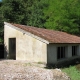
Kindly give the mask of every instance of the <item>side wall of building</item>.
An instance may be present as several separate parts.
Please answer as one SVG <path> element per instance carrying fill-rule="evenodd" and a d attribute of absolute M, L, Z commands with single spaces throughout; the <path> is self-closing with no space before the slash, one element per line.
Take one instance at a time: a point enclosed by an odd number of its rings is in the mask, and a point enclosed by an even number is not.
<path fill-rule="evenodd" d="M 47 51 L 47 63 L 50 64 L 60 63 L 61 62 L 68 61 L 72 60 L 76 58 L 80 58 L 80 44 L 48 44 Z M 63 47 L 61 46 L 65 47 L 65 58 L 63 59 L 57 59 L 57 47 Z M 77 46 L 77 49 L 76 53 L 77 55 L 76 56 L 72 56 L 72 46 Z"/>
<path fill-rule="evenodd" d="M 5 54 L 5 58 L 8 58 L 9 54 L 9 38 L 16 38 L 16 60 L 26 60 L 36 62 L 46 62 L 47 60 L 47 44 L 39 40 L 32 37 L 31 36 L 24 33 L 16 29 L 14 29 L 14 28 L 7 25 L 4 25 L 4 39 L 5 51 L 4 56 Z"/>

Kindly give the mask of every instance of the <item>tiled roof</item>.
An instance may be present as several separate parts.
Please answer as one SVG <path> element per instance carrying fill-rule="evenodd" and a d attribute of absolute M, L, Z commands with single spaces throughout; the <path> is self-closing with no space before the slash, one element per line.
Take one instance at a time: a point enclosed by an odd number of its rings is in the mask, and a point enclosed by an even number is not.
<path fill-rule="evenodd" d="M 38 28 L 30 26 L 23 25 L 10 23 L 11 24 L 14 26 L 19 28 L 23 30 L 31 33 L 46 40 L 50 42 L 51 43 L 80 43 L 80 37 L 73 35 L 69 34 L 65 32 L 58 31 L 45 29 L 41 28 Z"/>

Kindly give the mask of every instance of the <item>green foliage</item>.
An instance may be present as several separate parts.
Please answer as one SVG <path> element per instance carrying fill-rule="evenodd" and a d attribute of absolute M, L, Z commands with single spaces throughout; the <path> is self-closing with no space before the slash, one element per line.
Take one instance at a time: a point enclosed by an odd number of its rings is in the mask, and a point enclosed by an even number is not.
<path fill-rule="evenodd" d="M 3 16 L 5 21 L 12 22 L 21 23 L 21 22 L 24 18 L 25 15 L 23 15 L 27 12 L 25 12 L 23 0 L 3 0 L 3 4 L 2 9 Z"/>
<path fill-rule="evenodd" d="M 41 0 L 33 0 L 35 1 L 31 0 L 3 0 L 2 12 L 3 12 L 4 19 L 5 21 L 17 23 L 29 25 L 33 26 L 42 27 L 44 22 L 43 15 L 44 15 L 43 12 L 44 5 L 45 3 Z"/>
<path fill-rule="evenodd" d="M 0 2 L 0 43 L 3 42 L 3 16 L 1 8 L 2 4 L 2 2 Z"/>
<path fill-rule="evenodd" d="M 40 27 L 44 28 L 44 24 L 46 20 L 44 18 L 44 13 L 43 12 L 44 8 L 48 5 L 42 0 L 35 0 L 35 1 L 30 10 L 31 10 L 31 13 L 29 18 L 28 25 L 37 26 L 35 27 Z"/>
<path fill-rule="evenodd" d="M 78 64 L 77 66 L 76 64 L 76 69 L 80 71 L 80 64 Z"/>
<path fill-rule="evenodd" d="M 43 17 L 44 15 L 43 10 L 46 5 L 45 6 L 45 1 L 39 0 L 3 0 L 0 5 L 1 6 L 0 9 L 0 13 L 1 11 L 0 16 L 0 23 L 1 27 L 0 25 L 1 29 L 0 27 L 1 31 L 0 32 L 3 33 L 3 30 L 2 32 L 3 28 L 2 29 L 3 26 L 3 21 L 5 21 L 9 22 L 22 24 L 27 25 L 39 27 L 44 27 L 44 23 L 45 21 Z"/>
<path fill-rule="evenodd" d="M 80 80 L 80 71 L 77 70 L 75 66 L 71 66 L 68 68 L 63 68 L 62 71 L 65 72 L 70 76 L 71 80 Z"/>
<path fill-rule="evenodd" d="M 44 28 L 57 30 L 67 32 L 73 34 L 80 35 L 80 0 L 2 0 L 2 2 L 0 2 L 0 39 L 2 35 L 3 37 L 3 23 L 4 21 L 16 23 L 27 25 L 38 27 Z"/>
<path fill-rule="evenodd" d="M 80 2 L 79 4 L 80 1 L 78 0 L 49 0 L 49 5 L 48 9 L 44 11 L 46 19 L 46 21 L 45 26 L 50 29 L 55 29 L 56 30 L 63 31 L 73 34 L 80 34 Z"/>

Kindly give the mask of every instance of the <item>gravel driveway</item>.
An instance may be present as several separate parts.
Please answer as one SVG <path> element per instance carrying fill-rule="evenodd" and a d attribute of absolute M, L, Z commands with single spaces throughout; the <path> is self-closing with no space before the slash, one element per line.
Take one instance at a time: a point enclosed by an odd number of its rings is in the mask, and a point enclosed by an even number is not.
<path fill-rule="evenodd" d="M 11 60 L 0 60 L 0 80 L 71 80 L 68 78 L 69 77 L 63 74 L 62 73 L 59 69 L 58 71 L 54 70 L 54 72 L 55 72 L 53 75 L 53 71 L 48 69 L 44 69 L 40 67 L 44 67 L 46 65 L 36 63 L 32 63 L 25 61 Z M 56 73 L 60 74 L 56 76 L 58 77 L 55 77 L 55 73 L 58 74 Z"/>

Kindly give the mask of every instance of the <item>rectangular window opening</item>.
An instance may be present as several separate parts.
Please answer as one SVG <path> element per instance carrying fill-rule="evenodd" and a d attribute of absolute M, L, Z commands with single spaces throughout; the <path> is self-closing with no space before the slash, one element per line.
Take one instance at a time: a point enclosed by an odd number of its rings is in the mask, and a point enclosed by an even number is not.
<path fill-rule="evenodd" d="M 57 47 L 57 59 L 61 59 L 65 58 L 65 47 Z"/>
<path fill-rule="evenodd" d="M 72 56 L 76 56 L 77 54 L 77 46 L 72 46 Z"/>

